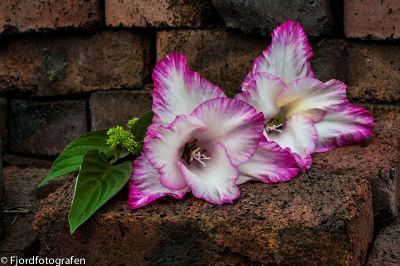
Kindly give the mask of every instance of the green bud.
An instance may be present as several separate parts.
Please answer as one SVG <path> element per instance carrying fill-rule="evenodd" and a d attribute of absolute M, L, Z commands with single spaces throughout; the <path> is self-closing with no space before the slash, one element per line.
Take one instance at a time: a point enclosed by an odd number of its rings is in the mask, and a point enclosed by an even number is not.
<path fill-rule="evenodd" d="M 129 130 L 133 130 L 132 129 L 134 125 L 137 121 L 139 118 L 133 117 L 135 118 L 131 118 L 128 122 L 127 126 Z"/>
<path fill-rule="evenodd" d="M 112 128 L 111 128 L 107 131 L 107 135 L 109 136 L 107 143 L 109 146 L 115 150 L 119 150 L 123 148 L 131 152 L 133 152 L 137 144 L 134 140 L 134 138 L 133 134 L 126 130 L 122 127 L 121 126 L 117 126 Z"/>

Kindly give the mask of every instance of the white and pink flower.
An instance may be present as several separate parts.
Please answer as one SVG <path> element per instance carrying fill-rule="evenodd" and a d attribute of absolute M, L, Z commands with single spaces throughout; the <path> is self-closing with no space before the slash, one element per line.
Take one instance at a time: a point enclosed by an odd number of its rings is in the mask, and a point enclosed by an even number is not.
<path fill-rule="evenodd" d="M 251 71 L 242 85 L 242 92 L 235 97 L 248 103 L 264 114 L 265 124 L 264 134 L 267 140 L 276 142 L 283 148 L 289 148 L 294 155 L 300 167 L 304 170 L 309 169 L 312 163 L 311 154 L 317 152 L 325 152 L 340 146 L 347 144 L 359 143 L 365 140 L 371 135 L 373 126 L 373 118 L 368 111 L 349 102 L 346 97 L 346 85 L 339 80 L 331 80 L 325 83 L 315 79 L 310 63 L 312 52 L 305 33 L 298 22 L 288 21 L 272 32 L 272 41 L 269 47 L 255 60 Z M 247 163 L 251 165 L 251 160 Z"/>
<path fill-rule="evenodd" d="M 154 69 L 153 78 L 155 85 L 153 93 L 153 109 L 154 115 L 153 124 L 149 127 L 145 140 L 143 153 L 133 164 L 133 172 L 130 184 L 130 192 L 128 205 L 132 208 L 137 208 L 145 205 L 163 196 L 168 195 L 180 199 L 190 190 L 195 197 L 204 199 L 215 204 L 230 203 L 239 196 L 238 184 L 253 179 L 258 179 L 267 182 L 273 182 L 277 180 L 291 180 L 299 171 L 296 162 L 288 149 L 283 150 L 276 144 L 263 140 L 264 116 L 253 107 L 243 101 L 229 98 L 216 86 L 188 68 L 185 57 L 178 54 L 172 54 L 159 62 Z M 252 156 L 256 156 L 251 166 L 245 164 Z M 243 174 L 239 181 L 239 168 L 244 165 Z M 260 171 L 255 171 L 251 169 L 255 164 Z"/>

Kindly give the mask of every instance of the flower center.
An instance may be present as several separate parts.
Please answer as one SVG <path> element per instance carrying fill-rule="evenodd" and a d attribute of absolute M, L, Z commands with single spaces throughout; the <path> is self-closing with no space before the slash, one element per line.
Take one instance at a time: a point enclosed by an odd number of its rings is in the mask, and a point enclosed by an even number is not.
<path fill-rule="evenodd" d="M 273 117 L 271 120 L 267 121 L 265 125 L 265 129 L 266 133 L 271 133 L 275 131 L 276 132 L 282 133 L 282 129 L 284 125 L 284 121 L 282 117 L 283 116 L 276 115 L 278 116 Z"/>
<path fill-rule="evenodd" d="M 204 167 L 206 167 L 204 160 L 210 160 L 211 158 L 205 155 L 206 150 L 205 149 L 201 150 L 201 148 L 196 145 L 197 140 L 196 139 L 194 140 L 189 142 L 185 144 L 184 150 L 181 158 L 186 161 L 189 165 L 194 161 L 196 161 L 202 165 Z"/>

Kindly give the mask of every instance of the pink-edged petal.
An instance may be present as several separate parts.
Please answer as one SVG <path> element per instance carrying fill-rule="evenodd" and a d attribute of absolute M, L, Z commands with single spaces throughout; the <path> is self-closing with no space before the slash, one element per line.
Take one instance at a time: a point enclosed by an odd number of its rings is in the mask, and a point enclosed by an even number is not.
<path fill-rule="evenodd" d="M 279 93 L 284 90 L 286 86 L 281 79 L 275 76 L 268 73 L 257 73 L 249 75 L 244 83 L 242 88 L 243 92 L 236 95 L 235 98 L 246 102 L 252 106 L 255 107 L 258 112 L 262 112 L 266 120 L 273 118 L 280 110 L 276 103 L 276 99 Z"/>
<path fill-rule="evenodd" d="M 251 180 L 256 180 L 268 183 L 288 182 L 297 176 L 300 170 L 294 157 L 288 148 L 282 149 L 277 143 L 272 142 L 266 141 L 261 141 L 255 155 L 248 161 L 239 166 L 239 179 L 237 182 L 238 185 Z"/>
<path fill-rule="evenodd" d="M 310 155 L 314 152 L 318 141 L 317 136 L 317 132 L 315 128 L 314 123 L 311 119 L 306 116 L 299 114 L 295 114 L 288 119 L 281 133 L 277 132 L 273 132 L 266 135 L 267 140 L 274 141 L 279 144 L 283 148 L 289 148 L 291 152 L 297 154 L 295 158 L 298 162 L 299 166 L 303 169 L 308 169 L 311 165 L 311 159 Z"/>
<path fill-rule="evenodd" d="M 198 164 L 194 164 L 188 165 L 181 162 L 179 164 L 181 172 L 195 197 L 204 199 L 214 204 L 232 203 L 234 199 L 238 198 L 240 194 L 239 189 L 236 184 L 236 180 L 238 179 L 238 172 L 237 167 L 233 166 L 227 154 L 226 150 L 222 144 L 216 143 L 213 153 L 211 155 L 211 160 L 207 161 L 205 167 Z"/>
<path fill-rule="evenodd" d="M 288 21 L 275 29 L 272 34 L 272 40 L 270 45 L 260 56 L 255 59 L 252 71 L 253 73 L 262 72 L 267 72 L 279 77 L 287 84 L 298 78 L 305 77 L 314 77 L 310 64 L 310 59 L 312 56 L 312 50 L 309 44 L 305 33 L 300 24 L 293 21 Z"/>
<path fill-rule="evenodd" d="M 310 151 L 309 153 L 308 151 L 305 155 L 301 156 L 296 153 L 294 153 L 292 154 L 296 161 L 298 166 L 299 166 L 302 172 L 305 172 L 311 168 L 312 164 L 312 159 Z"/>
<path fill-rule="evenodd" d="M 191 115 L 203 121 L 207 125 L 207 130 L 199 133 L 196 137 L 200 146 L 211 151 L 216 143 L 221 143 L 227 150 L 228 155 L 235 166 L 239 165 L 252 157 L 255 153 L 264 128 L 264 119 L 262 113 L 257 113 L 256 109 L 243 101 L 225 98 L 218 98 L 204 102 L 195 109 Z"/>
<path fill-rule="evenodd" d="M 190 114 L 196 106 L 206 100 L 221 97 L 226 97 L 222 90 L 207 80 L 200 76 L 200 74 L 189 69 L 185 55 L 174 53 L 167 56 L 155 65 L 152 77 L 154 81 L 153 100 L 152 109 L 154 113 L 153 123 L 167 124 L 173 121 L 177 115 L 184 114 Z"/>
<path fill-rule="evenodd" d="M 298 79 L 289 84 L 286 89 L 278 96 L 277 105 L 285 110 L 287 118 L 294 114 L 299 113 L 306 115 L 313 119 L 314 122 L 318 122 L 323 118 L 327 111 L 333 110 L 347 102 L 346 95 L 346 85 L 340 81 L 336 80 L 331 80 L 325 83 L 313 78 L 306 77 Z"/>
<path fill-rule="evenodd" d="M 131 179 L 129 183 L 129 193 L 128 206 L 133 209 L 143 207 L 149 203 L 154 201 L 161 197 L 168 195 L 172 196 L 178 199 L 182 199 L 183 197 L 189 189 L 189 187 L 179 190 L 172 190 L 165 187 L 161 185 L 160 180 L 160 176 L 158 172 L 154 168 L 146 158 L 146 157 L 142 155 L 135 160 L 133 164 L 132 174 Z"/>
<path fill-rule="evenodd" d="M 315 124 L 318 136 L 318 143 L 316 148 L 316 152 L 325 152 L 340 146 L 348 144 L 360 143 L 366 140 L 370 136 L 371 136 L 374 124 L 372 115 L 366 110 L 364 108 L 358 107 L 350 103 L 347 103 L 339 109 L 335 111 L 328 112 L 321 122 Z"/>
<path fill-rule="evenodd" d="M 144 142 L 144 149 L 146 157 L 157 170 L 161 176 L 160 180 L 162 185 L 170 189 L 182 189 L 187 186 L 185 181 L 181 175 L 177 162 L 181 159 L 185 144 L 198 132 L 206 130 L 206 125 L 197 117 L 181 115 L 176 117 L 176 119 L 170 124 L 166 126 L 153 124 L 148 130 Z"/>

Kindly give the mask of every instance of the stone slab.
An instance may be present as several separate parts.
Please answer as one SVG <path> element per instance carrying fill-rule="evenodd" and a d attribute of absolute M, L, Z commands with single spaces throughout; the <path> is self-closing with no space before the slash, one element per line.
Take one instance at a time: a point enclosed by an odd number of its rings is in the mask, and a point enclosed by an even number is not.
<path fill-rule="evenodd" d="M 269 185 L 261 183 L 248 183 L 241 186 L 241 197 L 232 205 L 215 206 L 189 196 L 180 202 L 169 198 L 163 199 L 137 210 L 127 210 L 127 191 L 123 191 L 96 214 L 72 235 L 68 231 L 67 215 L 73 190 L 73 182 L 68 182 L 42 201 L 40 210 L 34 221 L 34 227 L 42 244 L 40 256 L 67 257 L 71 255 L 86 258 L 89 265 L 107 264 L 152 265 L 156 264 L 175 265 L 256 265 L 279 264 L 314 265 L 328 264 L 347 265 L 363 265 L 373 231 L 373 224 L 371 192 L 367 181 L 351 176 L 322 175 L 319 173 L 311 172 L 288 183 Z"/>
<path fill-rule="evenodd" d="M 4 167 L 4 186 L 5 190 L 4 207 L 4 231 L 2 234 L 0 244 L 0 254 L 14 255 L 19 256 L 28 256 L 38 252 L 38 246 L 35 233 L 32 226 L 32 221 L 39 204 L 39 191 L 36 186 L 43 176 L 47 174 L 49 168 L 39 168 L 31 167 L 27 168 L 11 167 Z"/>
<path fill-rule="evenodd" d="M 395 266 L 400 265 L 400 222 L 398 221 L 385 228 L 379 233 L 374 242 L 368 259 L 367 266 Z"/>
<path fill-rule="evenodd" d="M 398 209 L 400 206 L 400 177 L 399 173 L 400 165 L 400 144 L 398 131 L 400 133 L 400 107 L 392 106 L 363 105 L 374 115 L 375 125 L 373 137 L 368 141 L 360 145 L 352 145 L 344 146 L 328 152 L 314 155 L 312 168 L 316 171 L 328 174 L 352 174 L 367 180 L 371 183 L 373 197 L 374 213 L 376 224 L 380 226 L 386 224 L 394 219 L 398 214 Z"/>

